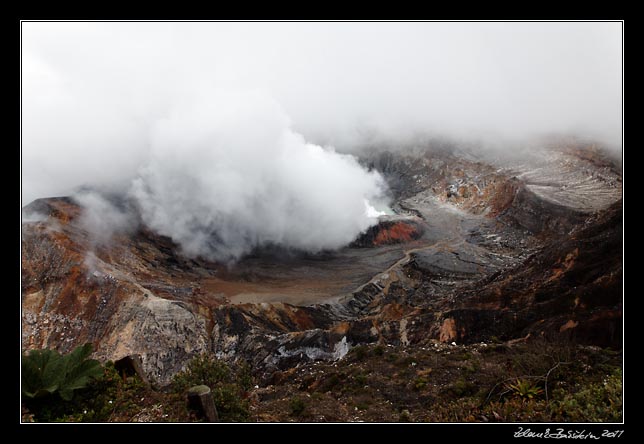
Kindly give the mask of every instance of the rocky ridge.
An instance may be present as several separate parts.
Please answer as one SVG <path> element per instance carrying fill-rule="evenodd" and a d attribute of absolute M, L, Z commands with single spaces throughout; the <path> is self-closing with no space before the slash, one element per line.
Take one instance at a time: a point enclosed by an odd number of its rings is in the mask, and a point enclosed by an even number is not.
<path fill-rule="evenodd" d="M 107 245 L 95 243 L 79 221 L 82 209 L 69 198 L 40 199 L 25 207 L 22 231 L 22 293 L 23 349 L 51 347 L 65 352 L 84 342 L 93 342 L 98 359 L 116 359 L 132 354 L 141 354 L 144 369 L 152 380 L 164 385 L 193 355 L 205 352 L 227 359 L 246 358 L 266 382 L 276 373 L 306 362 L 341 359 L 355 345 L 374 343 L 399 347 L 424 346 L 435 341 L 463 343 L 542 336 L 567 336 L 583 343 L 621 347 L 622 216 L 620 174 L 596 152 L 573 150 L 549 151 L 545 162 L 532 170 L 527 166 L 499 167 L 446 150 L 428 150 L 417 153 L 386 152 L 377 154 L 365 163 L 381 171 L 392 186 L 398 218 L 386 219 L 344 250 L 315 257 L 296 256 L 277 265 L 263 261 L 260 253 L 232 271 L 221 265 L 183 257 L 171 240 L 154 234 L 142 226 L 130 232 L 116 233 Z M 288 293 L 308 302 L 288 303 Z"/>

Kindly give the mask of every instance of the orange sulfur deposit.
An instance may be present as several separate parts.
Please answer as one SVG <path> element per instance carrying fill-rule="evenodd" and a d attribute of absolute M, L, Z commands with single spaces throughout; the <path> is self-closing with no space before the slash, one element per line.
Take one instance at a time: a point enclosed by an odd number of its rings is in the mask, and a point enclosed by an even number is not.
<path fill-rule="evenodd" d="M 370 228 L 355 241 L 353 242 L 352 246 L 357 247 L 370 247 L 411 242 L 421 237 L 424 225 L 420 219 L 415 218 L 407 218 L 396 220 L 380 220 L 378 224 Z"/>
<path fill-rule="evenodd" d="M 379 245 L 397 243 L 408 242 L 419 237 L 420 233 L 417 225 L 399 221 L 388 227 L 383 227 L 377 234 L 373 241 L 374 245 Z"/>

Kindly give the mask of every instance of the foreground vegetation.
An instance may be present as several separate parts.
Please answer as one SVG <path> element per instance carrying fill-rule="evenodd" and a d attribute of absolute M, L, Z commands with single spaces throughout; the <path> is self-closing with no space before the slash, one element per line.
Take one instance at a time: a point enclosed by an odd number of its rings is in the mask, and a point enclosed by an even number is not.
<path fill-rule="evenodd" d="M 336 362 L 313 362 L 275 374 L 267 380 L 257 381 L 251 375 L 251 369 L 244 363 L 227 364 L 207 356 L 197 356 L 173 380 L 172 384 L 163 389 L 145 386 L 137 377 L 119 375 L 109 361 L 102 368 L 102 375 L 89 380 L 86 387 L 75 390 L 73 399 L 65 400 L 56 392 L 37 397 L 23 396 L 23 420 L 46 421 L 174 421 L 189 422 L 202 420 L 197 413 L 188 409 L 185 397 L 186 389 L 194 385 L 204 384 L 210 386 L 221 421 L 338 422 L 354 421 L 447 422 L 614 422 L 622 419 L 622 384 L 621 355 L 618 351 L 569 344 L 534 341 L 515 344 L 499 343 L 458 346 L 442 344 L 406 348 L 376 345 L 354 347 L 343 360 Z"/>
<path fill-rule="evenodd" d="M 178 373 L 168 387 L 160 388 L 147 385 L 137 376 L 127 376 L 119 373 L 111 361 L 99 366 L 99 372 L 84 380 L 84 384 L 78 384 L 73 397 L 63 397 L 61 392 L 54 390 L 49 392 L 41 391 L 39 396 L 30 396 L 25 390 L 25 386 L 32 387 L 39 384 L 39 380 L 29 385 L 25 384 L 25 362 L 29 366 L 39 361 L 38 356 L 52 352 L 39 350 L 23 356 L 23 421 L 32 422 L 192 422 L 202 420 L 199 413 L 188 408 L 185 397 L 187 389 L 195 385 L 205 384 L 211 388 L 215 404 L 222 422 L 237 422 L 249 420 L 247 394 L 252 382 L 249 367 L 243 363 L 230 365 L 206 356 L 197 356 L 188 365 L 186 370 Z M 79 348 L 67 356 L 77 356 Z"/>

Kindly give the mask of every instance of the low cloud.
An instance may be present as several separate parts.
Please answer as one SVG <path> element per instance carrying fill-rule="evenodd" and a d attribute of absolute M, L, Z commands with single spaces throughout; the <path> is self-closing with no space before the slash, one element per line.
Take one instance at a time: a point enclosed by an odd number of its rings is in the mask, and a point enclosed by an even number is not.
<path fill-rule="evenodd" d="M 379 174 L 363 169 L 349 153 L 372 145 L 399 147 L 432 137 L 475 142 L 476 146 L 494 148 L 493 155 L 516 154 L 518 141 L 532 140 L 541 134 L 564 133 L 598 140 L 618 153 L 621 148 L 622 90 L 622 24 L 618 22 L 494 23 L 193 23 L 24 22 L 22 28 L 22 205 L 40 197 L 74 194 L 83 185 L 110 194 L 128 195 L 136 202 L 145 223 L 179 242 L 188 254 L 232 260 L 255 246 L 273 243 L 314 251 L 342 246 L 375 221 L 366 212 L 364 200 L 376 207 L 371 216 L 386 207 L 386 186 Z M 80 198 L 89 209 L 85 217 L 99 237 L 124 223 L 118 210 L 93 195 Z"/>
<path fill-rule="evenodd" d="M 289 127 L 289 120 L 278 105 L 271 98 L 257 93 L 212 93 L 198 107 L 194 104 L 159 122 L 153 131 L 150 160 L 141 170 L 140 176 L 133 183 L 131 195 L 139 205 L 144 222 L 159 233 L 169 236 L 181 245 L 186 254 L 222 261 L 234 261 L 257 246 L 276 245 L 313 252 L 338 248 L 351 242 L 357 235 L 377 222 L 377 216 L 367 211 L 365 201 L 385 205 L 386 185 L 379 173 L 365 170 L 352 155 L 337 153 L 331 149 L 308 143 Z"/>
<path fill-rule="evenodd" d="M 109 198 L 96 191 L 83 190 L 74 194 L 73 198 L 82 208 L 82 212 L 80 216 L 80 225 L 90 236 L 89 240 L 92 247 L 108 246 L 114 235 L 132 232 L 136 228 L 137 222 L 137 217 L 132 211 L 121 207 L 110 201 Z"/>

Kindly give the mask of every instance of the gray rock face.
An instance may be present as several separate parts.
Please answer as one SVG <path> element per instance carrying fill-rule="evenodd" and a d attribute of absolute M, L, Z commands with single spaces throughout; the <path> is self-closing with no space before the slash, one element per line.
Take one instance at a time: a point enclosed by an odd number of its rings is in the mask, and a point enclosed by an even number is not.
<path fill-rule="evenodd" d="M 124 318 L 116 317 L 118 326 L 113 335 L 102 343 L 97 355 L 105 358 L 136 353 L 141 354 L 145 371 L 156 381 L 161 384 L 166 384 L 173 375 L 182 369 L 184 363 L 196 354 L 208 351 L 209 337 L 206 327 L 206 321 L 202 316 L 182 307 L 176 302 L 159 298 L 148 292 L 137 306 L 128 310 L 130 315 Z"/>

